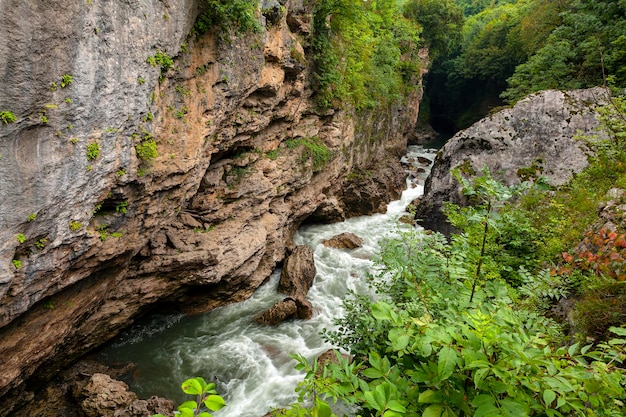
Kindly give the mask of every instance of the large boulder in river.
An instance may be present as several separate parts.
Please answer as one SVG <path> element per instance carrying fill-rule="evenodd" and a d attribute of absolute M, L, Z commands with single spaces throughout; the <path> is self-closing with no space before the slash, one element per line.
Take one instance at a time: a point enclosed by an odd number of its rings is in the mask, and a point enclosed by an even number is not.
<path fill-rule="evenodd" d="M 293 297 L 288 297 L 283 300 L 276 303 L 268 309 L 256 315 L 254 319 L 258 324 L 274 326 L 290 319 L 298 319 L 307 320 L 313 317 L 313 308 L 311 303 L 305 298 L 301 297 L 291 298 Z"/>
<path fill-rule="evenodd" d="M 322 240 L 322 244 L 327 247 L 342 249 L 355 249 L 363 246 L 364 240 L 356 235 L 352 233 L 348 232 L 344 232 L 329 239 Z"/>
<path fill-rule="evenodd" d="M 568 182 L 574 174 L 582 171 L 588 164 L 588 156 L 584 141 L 575 139 L 580 136 L 604 135 L 595 108 L 607 100 L 606 92 L 600 88 L 564 92 L 551 90 L 531 95 L 520 101 L 513 107 L 502 110 L 483 119 L 452 137 L 438 154 L 429 177 L 425 184 L 424 194 L 416 205 L 416 220 L 425 227 L 447 233 L 452 231 L 442 212 L 443 203 L 447 201 L 462 205 L 466 204 L 458 183 L 449 172 L 456 167 L 466 176 L 478 175 L 486 165 L 494 177 L 509 185 L 541 176 L 545 177 L 550 184 L 557 186 Z"/>
<path fill-rule="evenodd" d="M 294 298 L 305 298 L 313 283 L 316 273 L 313 252 L 309 246 L 301 245 L 296 247 L 284 263 L 278 288 L 278 291 Z"/>

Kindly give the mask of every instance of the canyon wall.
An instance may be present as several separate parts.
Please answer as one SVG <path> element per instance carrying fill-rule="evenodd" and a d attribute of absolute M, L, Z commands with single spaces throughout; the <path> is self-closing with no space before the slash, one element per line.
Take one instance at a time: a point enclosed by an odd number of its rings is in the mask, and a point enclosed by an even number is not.
<path fill-rule="evenodd" d="M 31 398 L 38 387 L 70 362 L 114 336 L 138 315 L 165 301 L 194 313 L 246 298 L 264 281 L 292 248 L 292 234 L 303 221 L 330 221 L 384 209 L 386 200 L 397 197 L 404 186 L 404 174 L 398 160 L 417 118 L 419 89 L 403 103 L 356 115 L 348 110 L 319 110 L 314 103 L 308 46 L 312 15 L 303 2 L 289 0 L 263 9 L 267 16 L 259 15 L 260 32 L 241 34 L 215 31 L 201 36 L 189 35 L 203 3 L 198 0 L 106 0 L 29 2 L 0 0 L 0 73 L 4 81 L 0 96 L 0 112 L 11 112 L 17 120 L 0 125 L 0 398 L 5 405 L 0 415 L 11 413 L 11 405 Z"/>

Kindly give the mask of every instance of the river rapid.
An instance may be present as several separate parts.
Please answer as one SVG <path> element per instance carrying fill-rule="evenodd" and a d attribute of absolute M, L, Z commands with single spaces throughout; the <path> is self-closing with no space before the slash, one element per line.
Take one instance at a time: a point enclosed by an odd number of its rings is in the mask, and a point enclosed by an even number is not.
<path fill-rule="evenodd" d="M 334 328 L 333 320 L 343 314 L 342 300 L 350 290 L 361 294 L 368 293 L 367 276 L 381 239 L 408 227 L 397 220 L 406 213 L 406 206 L 423 192 L 423 186 L 429 167 L 421 165 L 416 160 L 419 155 L 433 160 L 437 150 L 411 146 L 403 161 L 408 164 L 415 160 L 415 167 L 427 168 L 425 172 L 407 180 L 407 187 L 400 200 L 389 203 L 386 213 L 353 218 L 340 223 L 325 225 L 308 225 L 299 229 L 294 238 L 296 245 L 308 245 L 313 248 L 317 274 L 308 296 L 315 309 L 315 316 L 309 321 L 296 320 L 283 323 L 275 327 L 260 326 L 251 318 L 285 297 L 276 290 L 281 270 L 275 271 L 268 282 L 256 291 L 250 299 L 214 310 L 208 313 L 190 317 L 179 315 L 154 315 L 124 332 L 98 355 L 100 360 L 109 364 L 135 363 L 136 371 L 124 381 L 142 398 L 157 395 L 171 399 L 178 403 L 187 400 L 180 390 L 180 383 L 189 377 L 200 376 L 217 384 L 217 390 L 226 400 L 228 406 L 212 414 L 216 417 L 260 417 L 274 408 L 284 407 L 297 399 L 295 388 L 304 375 L 294 369 L 295 363 L 290 354 L 299 353 L 311 361 L 320 354 L 332 347 L 320 337 L 321 330 Z M 324 247 L 320 242 L 343 232 L 351 232 L 365 240 L 363 247 L 350 251 Z"/>

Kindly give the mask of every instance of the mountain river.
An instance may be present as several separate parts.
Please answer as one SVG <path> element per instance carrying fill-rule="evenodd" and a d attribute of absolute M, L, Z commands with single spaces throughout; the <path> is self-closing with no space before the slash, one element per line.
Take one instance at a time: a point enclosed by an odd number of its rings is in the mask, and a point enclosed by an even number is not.
<path fill-rule="evenodd" d="M 195 316 L 171 315 L 154 315 L 128 329 L 99 353 L 99 359 L 109 364 L 136 363 L 136 371 L 125 381 L 142 398 L 157 395 L 174 400 L 177 404 L 188 399 L 180 390 L 180 383 L 188 377 L 199 376 L 217 384 L 217 390 L 226 400 L 228 406 L 212 414 L 216 417 L 259 417 L 276 407 L 282 407 L 298 399 L 294 390 L 303 375 L 294 369 L 295 362 L 289 355 L 296 352 L 310 360 L 332 347 L 320 337 L 321 329 L 333 329 L 333 319 L 342 316 L 342 300 L 350 290 L 360 293 L 370 292 L 366 279 L 381 238 L 391 235 L 408 226 L 398 222 L 410 202 L 422 193 L 427 171 L 408 181 L 400 200 L 390 203 L 385 214 L 358 217 L 339 223 L 324 225 L 308 225 L 300 228 L 294 238 L 295 244 L 312 246 L 318 274 L 308 296 L 315 309 L 315 316 L 309 321 L 289 321 L 274 327 L 260 326 L 251 320 L 254 315 L 268 308 L 285 296 L 276 292 L 280 270 L 275 271 L 268 282 L 258 289 L 250 299 Z M 364 239 L 364 246 L 352 251 L 327 248 L 320 242 L 343 232 L 351 232 Z M 421 155 L 433 160 L 437 150 L 411 146 L 404 162 L 409 163 Z M 430 169 L 416 162 L 414 166 Z"/>

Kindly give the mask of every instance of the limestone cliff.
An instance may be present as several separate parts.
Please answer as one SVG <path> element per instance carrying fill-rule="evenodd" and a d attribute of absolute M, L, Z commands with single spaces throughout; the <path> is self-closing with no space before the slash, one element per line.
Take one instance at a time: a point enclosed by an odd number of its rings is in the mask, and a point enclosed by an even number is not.
<path fill-rule="evenodd" d="M 302 2 L 287 0 L 267 21 L 261 14 L 262 31 L 244 35 L 211 33 L 198 37 L 189 35 L 201 4 L 198 0 L 34 1 L 0 0 L 0 72 L 4 81 L 0 96 L 0 111 L 12 112 L 18 120 L 0 124 L 0 393 L 4 405 L 27 397 L 60 368 L 105 341 L 157 302 L 168 301 L 204 310 L 249 297 L 291 250 L 294 230 L 307 218 L 328 220 L 382 209 L 384 201 L 398 194 L 404 184 L 397 158 L 405 146 L 405 135 L 417 121 L 418 94 L 402 106 L 392 106 L 358 116 L 343 110 L 320 111 L 313 105 L 308 48 L 311 15 Z M 0 415 L 10 412 L 8 404 Z"/>
<path fill-rule="evenodd" d="M 585 136 L 604 135 L 594 107 L 606 102 L 606 92 L 600 88 L 565 92 L 557 91 L 544 91 L 530 96 L 520 101 L 514 106 L 492 114 L 457 134 L 449 140 L 437 156 L 430 175 L 425 184 L 425 190 L 417 205 L 416 219 L 427 228 L 446 233 L 450 231 L 442 210 L 444 202 L 449 201 L 458 204 L 465 204 L 459 185 L 450 173 L 452 169 L 459 168 L 463 174 L 470 176 L 479 173 L 486 165 L 494 176 L 509 186 L 530 178 L 545 177 L 550 184 L 557 186 L 567 183 L 574 174 L 582 171 L 587 165 L 587 150 L 584 141 L 576 138 Z"/>

